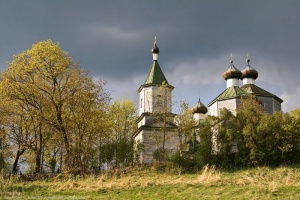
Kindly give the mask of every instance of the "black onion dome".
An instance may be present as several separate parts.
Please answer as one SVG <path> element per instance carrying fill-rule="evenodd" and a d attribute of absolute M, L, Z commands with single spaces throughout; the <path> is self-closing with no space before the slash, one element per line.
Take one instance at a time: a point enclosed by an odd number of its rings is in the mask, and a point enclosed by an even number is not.
<path fill-rule="evenodd" d="M 258 72 L 249 65 L 250 59 L 247 59 L 247 63 L 248 63 L 246 67 L 242 72 L 242 76 L 241 79 L 247 78 L 251 78 L 256 79 L 258 76 Z"/>
<path fill-rule="evenodd" d="M 155 41 L 154 46 L 152 49 L 152 53 L 155 54 L 159 54 L 159 49 L 156 44 L 156 43 Z"/>
<path fill-rule="evenodd" d="M 198 113 L 206 114 L 208 110 L 206 106 L 203 104 L 202 103 L 200 100 L 200 98 L 196 105 L 192 108 L 191 109 L 193 114 Z"/>
<path fill-rule="evenodd" d="M 230 68 L 223 73 L 223 78 L 226 80 L 231 78 L 235 78 L 240 79 L 242 76 L 242 72 L 236 68 L 233 64 L 233 61 L 230 61 L 231 65 L 230 63 Z"/>

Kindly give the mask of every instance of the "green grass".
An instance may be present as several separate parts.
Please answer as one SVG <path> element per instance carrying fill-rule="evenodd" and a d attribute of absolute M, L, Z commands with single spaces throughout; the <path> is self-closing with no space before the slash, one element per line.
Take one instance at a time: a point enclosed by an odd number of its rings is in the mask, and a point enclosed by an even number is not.
<path fill-rule="evenodd" d="M 25 183 L 24 182 L 12 181 L 4 192 L 3 199 L 144 199 L 170 199 L 174 200 L 189 199 L 294 199 L 300 199 L 300 168 L 296 167 L 281 167 L 273 169 L 265 167 L 241 170 L 231 172 L 227 171 L 219 171 L 212 167 L 205 167 L 200 173 L 179 175 L 172 173 L 159 173 L 154 169 L 150 167 L 148 168 L 137 168 L 132 170 L 126 174 L 119 173 L 111 174 L 106 174 L 96 177 L 77 178 L 59 175 L 59 177 L 42 181 L 37 181 Z"/>

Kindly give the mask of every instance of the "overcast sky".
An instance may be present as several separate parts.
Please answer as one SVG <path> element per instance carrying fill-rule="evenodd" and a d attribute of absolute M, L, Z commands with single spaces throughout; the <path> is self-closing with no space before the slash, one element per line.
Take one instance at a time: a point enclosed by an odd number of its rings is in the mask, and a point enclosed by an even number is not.
<path fill-rule="evenodd" d="M 300 0 L 181 0 L 84 0 L 0 0 L 0 68 L 4 69 L 11 60 L 13 55 L 31 48 L 32 44 L 49 39 L 60 44 L 61 48 L 72 56 L 74 62 L 80 61 L 82 67 L 89 71 L 93 77 L 108 81 L 107 88 L 110 92 L 113 99 L 119 100 L 128 98 L 137 103 L 138 99 L 137 89 L 144 82 L 152 64 L 151 52 L 155 35 L 160 52 L 158 61 L 169 83 L 174 86 L 173 99 L 175 112 L 180 100 L 186 100 L 193 107 L 200 97 L 202 102 L 207 105 L 226 88 L 226 82 L 222 77 L 222 73 L 229 68 L 230 55 L 232 52 L 234 65 L 242 71 L 246 66 L 247 53 L 250 53 L 250 64 L 259 74 L 256 85 L 276 95 L 284 100 L 282 107 L 283 111 L 287 112 L 300 106 Z"/>

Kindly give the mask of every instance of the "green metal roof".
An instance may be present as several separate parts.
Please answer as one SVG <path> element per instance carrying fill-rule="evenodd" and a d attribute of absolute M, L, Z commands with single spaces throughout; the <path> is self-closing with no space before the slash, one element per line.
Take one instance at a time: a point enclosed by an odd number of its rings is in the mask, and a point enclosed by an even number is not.
<path fill-rule="evenodd" d="M 154 60 L 152 66 L 148 75 L 144 83 L 144 84 L 139 87 L 138 92 L 140 92 L 141 91 L 143 87 L 152 86 L 158 86 L 163 84 L 163 83 L 167 84 L 168 87 L 172 89 L 174 89 L 174 88 L 171 84 L 170 86 L 162 71 L 157 61 L 158 60 Z"/>
<path fill-rule="evenodd" d="M 258 96 L 268 97 L 272 97 L 276 99 L 281 103 L 283 102 L 283 100 L 267 91 L 261 88 L 254 84 L 246 84 L 242 86 L 241 89 L 246 92 L 250 94 L 252 94 Z"/>
<path fill-rule="evenodd" d="M 245 97 L 249 96 L 250 95 L 243 90 L 237 86 L 233 86 L 228 88 L 227 88 L 217 97 L 210 103 L 207 105 L 209 106 L 213 104 L 214 102 L 228 99 L 238 98 Z"/>
<path fill-rule="evenodd" d="M 150 71 L 144 83 L 145 84 L 162 84 L 164 81 L 167 85 L 168 83 L 157 61 L 158 60 L 154 60 Z"/>

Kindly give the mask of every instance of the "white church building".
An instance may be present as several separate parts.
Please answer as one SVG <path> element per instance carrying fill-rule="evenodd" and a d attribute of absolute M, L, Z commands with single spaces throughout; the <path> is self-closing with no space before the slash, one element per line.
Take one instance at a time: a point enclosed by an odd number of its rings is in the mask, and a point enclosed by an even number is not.
<path fill-rule="evenodd" d="M 176 152 L 178 149 L 178 137 L 176 133 L 177 126 L 174 122 L 175 114 L 172 113 L 172 90 L 175 88 L 169 84 L 158 63 L 159 50 L 155 41 L 152 51 L 153 63 L 144 84 L 141 85 L 138 90 L 139 96 L 139 117 L 137 121 L 138 125 L 138 129 L 133 136 L 134 140 L 138 143 L 142 144 L 143 148 L 139 159 L 141 163 L 149 163 L 153 161 L 153 152 L 158 149 L 161 148 L 168 152 Z M 247 64 L 244 70 L 240 71 L 233 64 L 232 58 L 229 67 L 223 74 L 223 77 L 226 81 L 227 86 L 225 90 L 213 100 L 209 103 L 207 107 L 199 100 L 192 110 L 195 120 L 199 120 L 204 119 L 206 115 L 219 116 L 221 108 L 226 108 L 236 115 L 236 110 L 241 101 L 242 98 L 252 95 L 259 99 L 264 109 L 264 113 L 272 114 L 281 110 L 281 104 L 283 100 L 256 85 L 255 82 L 258 76 L 258 72 L 250 66 L 250 59 L 247 57 Z M 242 86 L 239 85 L 240 81 L 242 82 Z"/>
<path fill-rule="evenodd" d="M 139 94 L 139 117 L 137 121 L 138 125 L 138 129 L 133 136 L 136 142 L 143 145 L 143 151 L 142 151 L 139 159 L 141 163 L 148 163 L 153 161 L 153 152 L 159 149 L 168 152 L 177 152 L 178 141 L 176 138 L 176 131 L 177 127 L 174 122 L 175 114 L 172 113 L 172 90 L 175 88 L 169 84 L 162 71 L 158 62 L 159 49 L 157 46 L 155 41 L 152 51 L 153 59 L 153 63 L 144 84 L 141 85 L 138 90 Z"/>
<path fill-rule="evenodd" d="M 230 67 L 223 73 L 223 77 L 227 83 L 227 88 L 219 95 L 212 101 L 208 104 L 209 114 L 215 116 L 219 116 L 221 108 L 226 108 L 236 115 L 236 110 L 238 106 L 241 102 L 241 97 L 246 97 L 250 95 L 254 95 L 261 103 L 264 108 L 264 113 L 272 114 L 276 112 L 281 110 L 281 104 L 283 100 L 267 91 L 261 88 L 255 84 L 255 80 L 256 80 L 258 76 L 258 72 L 250 66 L 250 60 L 251 59 L 247 58 L 247 64 L 244 70 L 240 71 L 234 66 L 232 59 L 230 62 Z M 242 85 L 240 88 L 239 83 L 242 79 Z"/>

